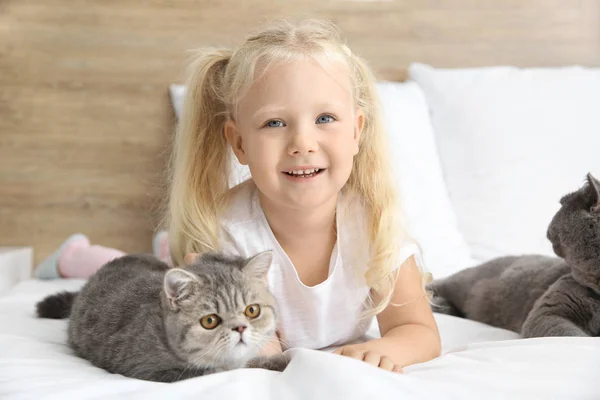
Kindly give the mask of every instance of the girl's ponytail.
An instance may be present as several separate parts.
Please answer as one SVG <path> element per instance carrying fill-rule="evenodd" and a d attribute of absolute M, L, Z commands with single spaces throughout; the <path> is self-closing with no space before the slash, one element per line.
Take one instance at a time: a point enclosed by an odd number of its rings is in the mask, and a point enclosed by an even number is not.
<path fill-rule="evenodd" d="M 223 94 L 223 78 L 232 53 L 229 49 L 210 49 L 199 53 L 188 69 L 187 90 L 185 97 L 183 110 L 174 141 L 170 175 L 171 188 L 168 207 L 169 235 L 170 250 L 174 265 L 182 265 L 184 256 L 191 252 L 202 252 L 218 249 L 219 224 L 218 217 L 222 210 L 227 191 L 231 157 L 223 130 L 227 117 L 227 106 Z"/>

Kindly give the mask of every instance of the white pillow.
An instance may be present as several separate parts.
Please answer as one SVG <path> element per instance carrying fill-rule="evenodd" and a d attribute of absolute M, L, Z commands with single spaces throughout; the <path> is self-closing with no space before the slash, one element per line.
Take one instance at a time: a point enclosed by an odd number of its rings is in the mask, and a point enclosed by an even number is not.
<path fill-rule="evenodd" d="M 520 69 L 512 67 L 496 67 L 465 69 L 435 69 L 427 65 L 413 64 L 409 70 L 409 76 L 423 88 L 429 106 L 446 182 L 458 219 L 458 224 L 476 259 L 486 259 L 507 254 L 539 253 L 553 255 L 550 243 L 546 239 L 547 227 L 558 207 L 561 196 L 580 187 L 588 171 L 600 175 L 600 69 L 576 67 Z"/>
<path fill-rule="evenodd" d="M 388 131 L 393 165 L 399 184 L 409 231 L 422 248 L 425 267 L 437 278 L 449 275 L 474 263 L 465 240 L 457 228 L 456 218 L 449 199 L 443 178 L 425 98 L 419 86 L 413 82 L 404 83 L 388 82 L 379 82 L 378 88 L 382 103 L 385 123 Z M 185 89 L 180 85 L 171 85 L 170 91 L 176 115 L 180 115 Z M 235 176 L 231 181 L 235 183 L 245 179 L 249 174 L 247 169 L 236 162 Z"/>
<path fill-rule="evenodd" d="M 378 88 L 383 110 L 384 121 L 388 134 L 393 167 L 398 179 L 398 185 L 409 231 L 422 248 L 425 265 L 435 278 L 444 277 L 474 264 L 467 243 L 457 226 L 457 220 L 448 195 L 437 150 L 432 126 L 428 113 L 427 104 L 423 93 L 419 86 L 413 82 L 400 83 L 394 82 L 379 82 Z"/>

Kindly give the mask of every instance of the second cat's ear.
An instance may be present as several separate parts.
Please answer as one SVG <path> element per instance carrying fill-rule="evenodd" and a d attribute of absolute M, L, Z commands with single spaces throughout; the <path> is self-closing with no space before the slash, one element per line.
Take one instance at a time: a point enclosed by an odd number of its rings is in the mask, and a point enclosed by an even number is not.
<path fill-rule="evenodd" d="M 587 180 L 595 195 L 595 198 L 596 204 L 592 206 L 591 210 L 593 211 L 591 212 L 599 212 L 600 214 L 600 181 L 594 177 L 591 173 L 587 173 Z"/>
<path fill-rule="evenodd" d="M 253 257 L 248 260 L 243 268 L 244 273 L 251 278 L 262 280 L 266 280 L 268 272 L 273 260 L 273 251 L 264 251 Z"/>
<path fill-rule="evenodd" d="M 164 278 L 164 291 L 169 304 L 173 310 L 178 310 L 194 291 L 195 287 L 200 283 L 198 279 L 194 274 L 179 268 L 173 268 L 167 272 Z"/>

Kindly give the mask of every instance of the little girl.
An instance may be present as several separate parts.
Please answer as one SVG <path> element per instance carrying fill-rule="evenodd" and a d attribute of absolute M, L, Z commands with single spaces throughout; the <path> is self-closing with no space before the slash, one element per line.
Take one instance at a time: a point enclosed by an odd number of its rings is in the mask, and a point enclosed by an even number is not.
<path fill-rule="evenodd" d="M 265 348 L 265 352 L 282 351 L 281 345 L 317 349 L 342 345 L 335 353 L 361 360 L 386 370 L 400 371 L 403 366 L 432 359 L 440 354 L 440 337 L 426 295 L 418 248 L 400 229 L 398 198 L 388 160 L 386 137 L 382 125 L 374 78 L 368 66 L 342 43 L 335 27 L 326 21 L 308 20 L 295 24 L 284 22 L 250 37 L 237 50 L 204 50 L 191 65 L 183 113 L 175 139 L 168 215 L 170 256 L 174 265 L 189 263 L 197 253 L 216 250 L 248 257 L 265 250 L 274 250 L 274 261 L 269 273 L 269 282 L 279 307 L 278 336 Z M 124 253 L 91 244 L 84 235 L 74 235 L 38 268 L 37 277 L 88 277 L 105 262 Z M 252 178 L 230 189 L 231 149 L 238 162 L 249 167 Z M 360 338 L 368 328 L 369 315 L 376 315 L 382 338 L 358 344 L 346 344 Z"/>

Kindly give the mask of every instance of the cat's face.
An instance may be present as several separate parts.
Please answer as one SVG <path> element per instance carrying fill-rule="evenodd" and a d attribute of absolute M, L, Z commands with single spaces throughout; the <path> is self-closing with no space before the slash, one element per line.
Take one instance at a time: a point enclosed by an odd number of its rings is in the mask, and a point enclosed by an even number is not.
<path fill-rule="evenodd" d="M 205 254 L 195 264 L 183 269 L 170 270 L 165 279 L 165 321 L 170 343 L 180 356 L 196 366 L 228 369 L 241 366 L 259 350 L 274 334 L 276 325 L 275 300 L 268 290 L 266 275 L 272 260 L 272 253 L 264 252 L 251 259 L 234 259 L 212 254 Z"/>
<path fill-rule="evenodd" d="M 547 233 L 547 237 L 553 245 L 554 252 L 565 260 L 572 268 L 573 277 L 581 283 L 594 288 L 600 291 L 600 182 L 588 173 L 586 184 L 580 189 L 563 197 L 560 201 L 561 207 L 550 223 Z"/>

